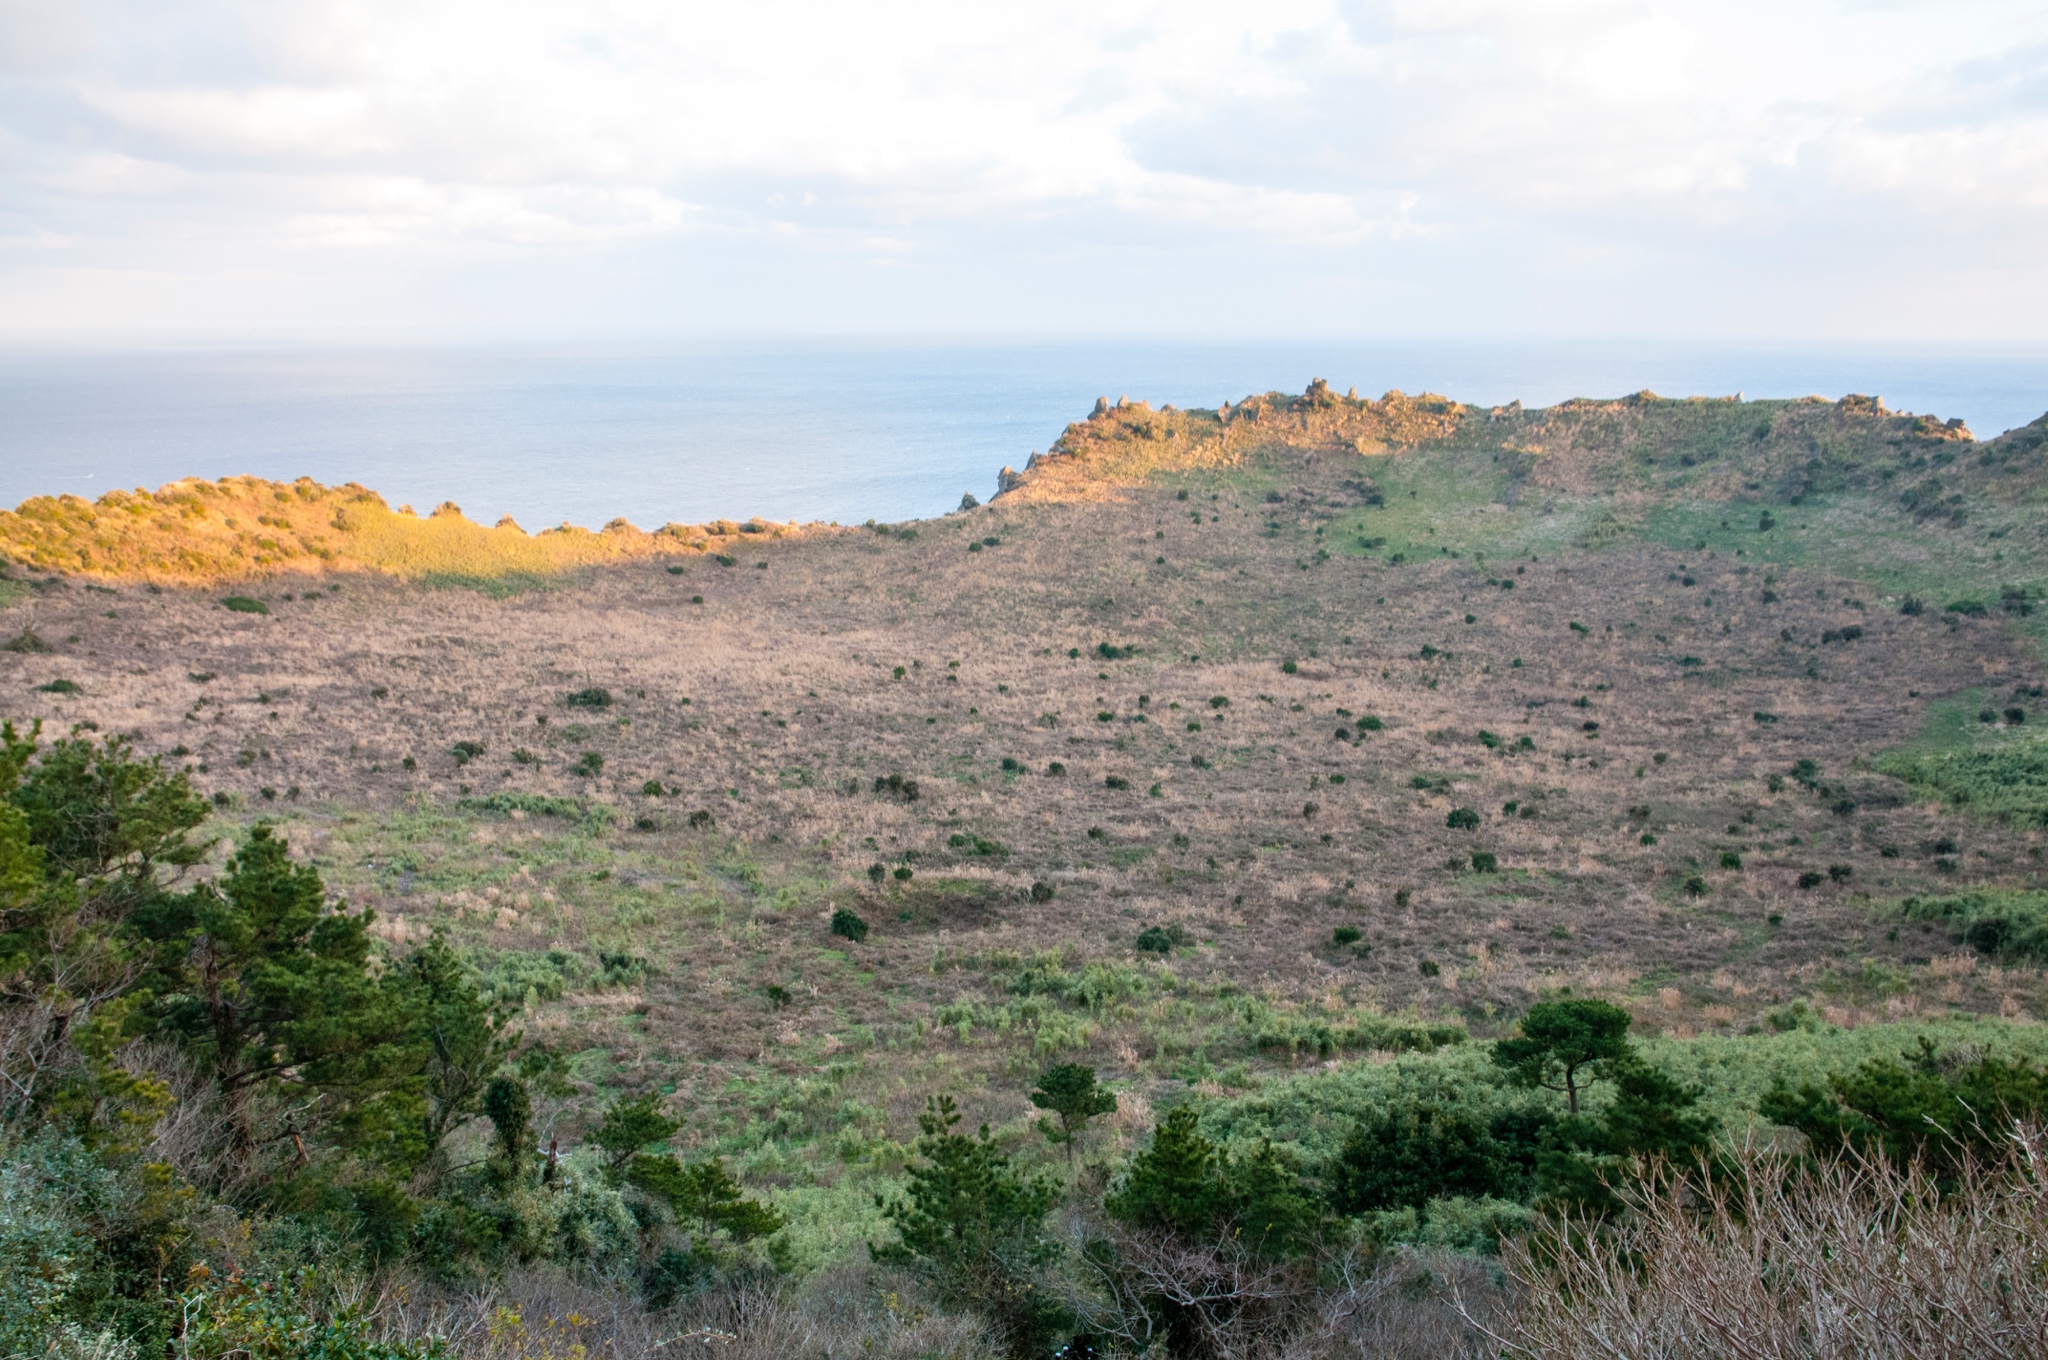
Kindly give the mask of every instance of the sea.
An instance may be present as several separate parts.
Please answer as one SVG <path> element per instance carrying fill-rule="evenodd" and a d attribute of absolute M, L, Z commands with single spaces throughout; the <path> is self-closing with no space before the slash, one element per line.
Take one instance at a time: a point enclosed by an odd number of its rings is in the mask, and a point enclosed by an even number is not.
<path fill-rule="evenodd" d="M 1647 389 L 1668 396 L 1881 395 L 1893 409 L 1964 419 L 1981 439 L 2048 412 L 2048 349 L 1593 341 L 1356 340 L 1206 344 L 1135 340 L 752 339 L 480 344 L 0 345 L 0 506 L 61 492 L 94 498 L 110 490 L 240 474 L 363 484 L 422 512 L 448 501 L 485 524 L 508 514 L 530 530 L 569 522 L 595 528 L 619 515 L 644 528 L 723 517 L 852 523 L 932 516 L 993 493 L 999 468 L 1020 467 L 1102 397 L 1205 407 L 1264 391 L 1300 392 L 1313 377 L 1372 397 L 1391 389 L 1439 392 L 1476 405 L 1612 397 Z"/>

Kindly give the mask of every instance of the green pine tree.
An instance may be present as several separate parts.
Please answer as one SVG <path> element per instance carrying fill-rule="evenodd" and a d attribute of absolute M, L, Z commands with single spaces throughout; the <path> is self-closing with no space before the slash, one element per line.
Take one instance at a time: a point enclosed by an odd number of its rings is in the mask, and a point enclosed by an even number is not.
<path fill-rule="evenodd" d="M 1081 1064 L 1059 1064 L 1046 1071 L 1028 1096 L 1033 1105 L 1056 1114 L 1060 1120 L 1058 1131 L 1047 1130 L 1048 1141 L 1065 1145 L 1071 1166 L 1078 1137 L 1092 1117 L 1115 1112 L 1117 1103 L 1114 1094 L 1100 1086 L 1094 1068 Z"/>

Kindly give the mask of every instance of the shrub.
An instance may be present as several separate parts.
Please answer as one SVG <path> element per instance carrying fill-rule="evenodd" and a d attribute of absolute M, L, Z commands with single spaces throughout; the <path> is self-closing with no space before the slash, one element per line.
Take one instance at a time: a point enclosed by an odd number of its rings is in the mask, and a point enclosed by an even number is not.
<path fill-rule="evenodd" d="M 1899 611 L 1902 615 L 1917 616 L 1923 613 L 1925 609 L 1925 602 L 1917 597 L 1909 595 L 1903 598 L 1899 607 Z"/>
<path fill-rule="evenodd" d="M 1446 824 L 1449 829 L 1476 829 L 1480 824 L 1480 818 L 1476 811 L 1468 808 L 1456 808 L 1447 815 Z"/>
<path fill-rule="evenodd" d="M 1043 903 L 1052 900 L 1055 895 L 1055 891 L 1051 885 L 1043 880 L 1033 882 L 1030 889 L 1031 900 L 1036 903 Z"/>
<path fill-rule="evenodd" d="M 484 743 L 470 740 L 457 741 L 451 748 L 451 755 L 454 759 L 458 768 L 464 767 L 485 753 L 486 747 Z"/>
<path fill-rule="evenodd" d="M 1368 714 L 1358 719 L 1357 726 L 1360 731 L 1371 731 L 1375 732 L 1383 730 L 1384 722 L 1376 715 Z"/>
<path fill-rule="evenodd" d="M 878 794 L 900 798 L 903 802 L 914 802 L 918 800 L 920 791 L 917 781 L 905 778 L 899 773 L 886 776 L 877 776 L 873 783 L 873 791 Z"/>
<path fill-rule="evenodd" d="M 1522 1304 L 1490 1353 L 1563 1358 L 1597 1354 L 1660 1355 L 1676 1360 L 1735 1354 L 1762 1356 L 1927 1356 L 1995 1352 L 2000 1342 L 1977 1348 L 1960 1338 L 2014 1335 L 2016 1322 L 2048 1315 L 2048 1276 L 2016 1267 L 2038 1243 L 2040 1191 L 2038 1176 L 2008 1162 L 1966 1172 L 1944 1189 L 1916 1165 L 1842 1158 L 1800 1163 L 1765 1151 L 1759 1141 L 1732 1152 L 1713 1169 L 1674 1166 L 1620 1192 L 1626 1210 L 1600 1232 L 1548 1232 L 1508 1244 L 1502 1263 Z M 1640 1339 L 1609 1351 L 1595 1348 L 1618 1336 Z M 1739 1348 L 1726 1340 L 1739 1327 Z"/>
<path fill-rule="evenodd" d="M 893 872 L 893 877 L 900 882 L 910 882 L 914 877 L 915 870 L 906 864 L 896 868 Z"/>
<path fill-rule="evenodd" d="M 1805 1082 L 1795 1089 L 1780 1082 L 1758 1105 L 1763 1117 L 1799 1130 L 1823 1153 L 1849 1150 L 1880 1152 L 1897 1163 L 1916 1161 L 1952 1176 L 1971 1158 L 1981 1164 L 1994 1162 L 2009 1149 L 2009 1129 L 2014 1122 L 2037 1124 L 2048 1108 L 2048 1070 L 2023 1061 L 1981 1056 L 1958 1062 L 1944 1062 L 1932 1041 L 1922 1036 L 1917 1053 L 1868 1061 L 1852 1073 L 1830 1075 L 1823 1084 Z"/>
<path fill-rule="evenodd" d="M 1498 871 L 1498 861 L 1495 852 L 1475 851 L 1471 853 L 1470 860 L 1473 870 L 1479 873 L 1493 873 Z"/>
<path fill-rule="evenodd" d="M 572 772 L 583 777 L 594 777 L 601 773 L 605 762 L 603 754 L 593 751 L 586 751 L 576 765 L 572 767 Z"/>
<path fill-rule="evenodd" d="M 233 595 L 223 598 L 220 602 L 223 607 L 233 612 L 257 615 L 267 615 L 269 611 L 267 606 L 263 601 L 244 595 Z"/>
<path fill-rule="evenodd" d="M 1697 897 L 1705 895 L 1708 889 L 1704 878 L 1696 874 L 1687 878 L 1683 884 L 1683 891 L 1689 896 Z"/>
<path fill-rule="evenodd" d="M 1340 946 L 1352 945 L 1362 939 L 1362 932 L 1359 927 L 1348 925 L 1334 927 L 1332 935 L 1333 944 Z"/>
<path fill-rule="evenodd" d="M 4 644 L 0 644 L 0 651 L 21 654 L 50 654 L 54 649 L 34 632 L 32 628 L 25 626 L 20 632 Z"/>
<path fill-rule="evenodd" d="M 1738 870 L 1742 868 L 1742 858 L 1738 851 L 1729 850 L 1721 852 L 1719 859 L 1721 868 L 1731 870 Z"/>
<path fill-rule="evenodd" d="M 1810 870 L 1801 872 L 1797 879 L 1797 886 L 1803 890 L 1809 890 L 1820 885 L 1825 880 L 1825 876 L 1820 872 Z"/>
<path fill-rule="evenodd" d="M 1985 617 L 1988 612 L 1984 602 L 1974 599 L 1959 599 L 1945 605 L 1945 612 L 1967 617 Z"/>
<path fill-rule="evenodd" d="M 712 813 L 707 809 L 700 808 L 690 813 L 686 820 L 688 827 L 694 830 L 705 830 L 716 829 L 716 820 Z"/>
<path fill-rule="evenodd" d="M 609 707 L 613 702 L 613 697 L 607 689 L 600 687 L 588 687 L 565 696 L 564 702 L 567 706 L 576 708 L 601 709 Z"/>
<path fill-rule="evenodd" d="M 2022 889 L 1977 891 L 1949 897 L 1908 897 L 1899 908 L 1908 919 L 1941 922 L 1949 925 L 1952 940 L 1998 958 L 2037 963 L 2048 960 L 2048 892 Z"/>
<path fill-rule="evenodd" d="M 1057 760 L 1049 761 L 1046 772 L 1050 776 L 1063 776 L 1066 772 L 1066 767 L 1063 762 Z"/>
<path fill-rule="evenodd" d="M 67 678 L 56 678 L 42 685 L 34 687 L 37 692 L 56 694 L 77 694 L 83 692 L 82 686 Z"/>
<path fill-rule="evenodd" d="M 1170 956 L 1174 949 L 1185 945 L 1187 941 L 1185 930 L 1178 923 L 1163 927 L 1156 925 L 1146 927 L 1138 934 L 1135 945 L 1138 951 Z"/>
<path fill-rule="evenodd" d="M 1282 663 L 1281 668 L 1282 672 L 1291 675 L 1298 673 L 1298 663 L 1291 659 Z"/>
<path fill-rule="evenodd" d="M 854 911 L 844 907 L 836 908 L 830 920 L 830 934 L 857 943 L 864 941 L 870 931 L 869 923 Z"/>
<path fill-rule="evenodd" d="M 644 783 L 641 789 L 642 796 L 657 797 L 664 795 L 667 791 L 659 780 L 650 779 Z"/>

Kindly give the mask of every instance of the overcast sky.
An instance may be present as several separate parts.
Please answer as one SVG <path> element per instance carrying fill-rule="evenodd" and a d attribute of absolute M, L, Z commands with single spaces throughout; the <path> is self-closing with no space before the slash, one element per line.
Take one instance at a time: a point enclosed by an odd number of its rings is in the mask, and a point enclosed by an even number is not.
<path fill-rule="evenodd" d="M 2038 0 L 1044 0 L 1002 4 L 723 0 L 0 0 L 0 330 L 397 331 L 540 334 L 719 331 L 1109 333 L 1197 338 L 1356 334 L 1763 336 L 2048 339 L 2048 5 Z"/>

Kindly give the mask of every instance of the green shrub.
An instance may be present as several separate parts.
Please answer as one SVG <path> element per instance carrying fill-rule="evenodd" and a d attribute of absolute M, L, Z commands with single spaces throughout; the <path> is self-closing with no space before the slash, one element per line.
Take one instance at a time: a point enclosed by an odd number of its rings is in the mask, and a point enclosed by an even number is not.
<path fill-rule="evenodd" d="M 1447 827 L 1451 829 L 1476 829 L 1480 824 L 1480 818 L 1476 811 L 1468 808 L 1456 808 L 1449 813 L 1446 820 Z"/>
<path fill-rule="evenodd" d="M 1135 946 L 1138 951 L 1159 954 L 1163 956 L 1170 955 L 1176 947 L 1183 947 L 1187 942 L 1185 929 L 1176 923 L 1166 926 L 1149 926 L 1140 931 L 1136 939 Z"/>
<path fill-rule="evenodd" d="M 485 743 L 469 740 L 457 741 L 451 748 L 451 755 L 454 759 L 458 768 L 464 768 L 467 764 L 485 754 L 486 748 Z"/>
<path fill-rule="evenodd" d="M 644 782 L 641 789 L 642 796 L 657 797 L 664 795 L 667 791 L 659 780 L 650 779 Z"/>
<path fill-rule="evenodd" d="M 1980 600 L 1966 598 L 1953 601 L 1944 606 L 1946 612 L 1968 617 L 1985 617 L 1988 613 L 1987 606 Z"/>
<path fill-rule="evenodd" d="M 58 678 L 33 688 L 38 692 L 68 695 L 82 693 L 84 688 L 68 678 Z"/>
<path fill-rule="evenodd" d="M 1720 867 L 1729 870 L 1739 870 L 1744 866 L 1740 853 L 1732 850 L 1721 852 L 1719 859 Z"/>
<path fill-rule="evenodd" d="M 1764 1117 L 1804 1132 L 1818 1152 L 1850 1149 L 1884 1154 L 1895 1161 L 1920 1160 L 1946 1175 L 1968 1160 L 1990 1163 L 2010 1151 L 2009 1130 L 2014 1121 L 2038 1123 L 2048 1111 L 2048 1070 L 2024 1061 L 1982 1056 L 1955 1062 L 1944 1061 L 1932 1041 L 1922 1036 L 1917 1053 L 1868 1061 L 1851 1073 L 1830 1075 L 1823 1084 L 1803 1081 L 1796 1089 L 1781 1081 L 1759 1104 Z"/>
<path fill-rule="evenodd" d="M 1282 663 L 1281 668 L 1283 673 L 1291 675 L 1298 673 L 1298 663 L 1291 659 Z"/>
<path fill-rule="evenodd" d="M 1333 943 L 1338 946 L 1352 945 L 1362 939 L 1362 932 L 1360 928 L 1350 925 L 1343 925 L 1334 928 L 1332 935 Z"/>
<path fill-rule="evenodd" d="M 267 606 L 263 601 L 244 595 L 233 595 L 223 598 L 220 602 L 223 607 L 233 612 L 257 615 L 267 615 L 269 611 Z"/>
<path fill-rule="evenodd" d="M 1359 730 L 1376 732 L 1383 730 L 1384 726 L 1383 720 L 1376 715 L 1368 714 L 1358 719 L 1357 726 Z"/>
<path fill-rule="evenodd" d="M 714 815 L 707 809 L 700 808 L 690 813 L 686 821 L 689 828 L 702 831 L 715 829 L 717 824 Z"/>
<path fill-rule="evenodd" d="M 1055 897 L 1055 892 L 1052 886 L 1043 880 L 1033 882 L 1030 889 L 1030 897 L 1033 902 L 1040 903 L 1051 901 Z"/>
<path fill-rule="evenodd" d="M 859 943 L 865 940 L 869 932 L 869 923 L 862 917 L 848 908 L 840 907 L 835 910 L 830 922 L 830 933 L 834 936 L 844 938 L 854 943 Z"/>
<path fill-rule="evenodd" d="M 1900 904 L 1899 912 L 1908 919 L 1939 922 L 1948 926 L 1953 940 L 2001 959 L 2039 964 L 2048 961 L 2048 891 L 2036 889 L 1991 889 L 1944 897 L 1910 897 Z"/>
<path fill-rule="evenodd" d="M 1825 876 L 1817 871 L 1808 870 L 1800 873 L 1796 881 L 1799 889 L 1809 890 L 1820 885 L 1825 880 Z"/>
<path fill-rule="evenodd" d="M 601 773 L 606 761 L 600 752 L 586 751 L 576 765 L 572 767 L 572 772 L 583 777 L 594 777 Z"/>
<path fill-rule="evenodd" d="M 1471 853 L 1470 860 L 1473 870 L 1479 873 L 1494 873 L 1498 871 L 1498 860 L 1495 852 L 1475 851 Z"/>
<path fill-rule="evenodd" d="M 602 709 L 610 707 L 614 700 L 609 690 L 601 687 L 590 687 L 571 693 L 565 697 L 564 702 L 569 707 L 593 709 Z"/>
<path fill-rule="evenodd" d="M 898 774 L 879 776 L 873 780 L 873 791 L 884 796 L 896 797 L 907 803 L 917 801 L 920 795 L 918 782 Z"/>

